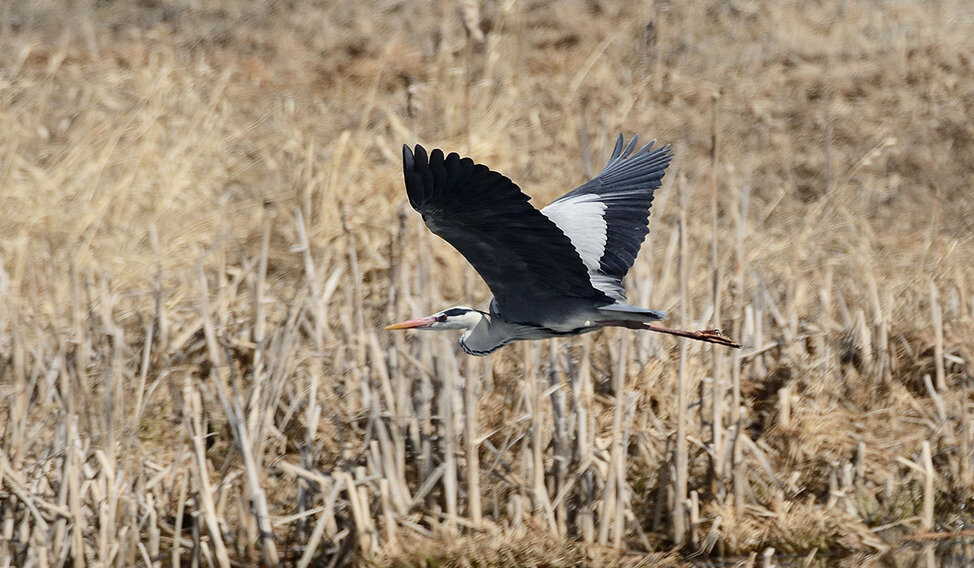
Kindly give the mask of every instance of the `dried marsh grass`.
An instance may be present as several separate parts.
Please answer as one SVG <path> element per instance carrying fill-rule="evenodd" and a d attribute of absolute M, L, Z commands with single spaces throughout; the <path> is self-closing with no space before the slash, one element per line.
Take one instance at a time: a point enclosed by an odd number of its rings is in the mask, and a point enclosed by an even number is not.
<path fill-rule="evenodd" d="M 7 2 L 0 10 L 0 226 L 0 565 L 25 567 L 294 565 L 663 566 L 739 553 L 751 567 L 775 550 L 801 555 L 803 565 L 840 554 L 859 567 L 905 538 L 969 535 L 974 477 L 971 400 L 974 347 L 974 246 L 971 7 L 965 2 L 642 2 L 237 3 L 215 2 Z M 678 155 L 654 206 L 650 236 L 628 282 L 633 303 L 665 309 L 694 327 L 722 327 L 745 345 L 739 352 L 615 329 L 576 339 L 511 346 L 486 360 L 459 355 L 451 337 L 384 333 L 381 324 L 456 303 L 483 304 L 489 293 L 471 268 L 403 203 L 398 148 L 414 140 L 466 153 L 504 172 L 544 203 L 598 170 L 618 130 L 674 142 Z"/>

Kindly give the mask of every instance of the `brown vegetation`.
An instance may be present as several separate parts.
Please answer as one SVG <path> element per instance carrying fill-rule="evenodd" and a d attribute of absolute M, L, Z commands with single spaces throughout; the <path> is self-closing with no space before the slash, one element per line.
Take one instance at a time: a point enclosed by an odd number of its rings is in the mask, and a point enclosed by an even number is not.
<path fill-rule="evenodd" d="M 0 566 L 336 565 L 354 561 L 402 565 L 678 565 L 687 556 L 741 555 L 753 566 L 769 548 L 811 559 L 850 554 L 856 566 L 911 534 L 965 530 L 973 507 L 974 223 L 974 45 L 969 2 L 854 2 L 650 1 L 232 2 L 227 0 L 14 1 L 0 5 L 0 276 Z M 619 131 L 674 142 L 677 156 L 654 205 L 651 234 L 629 281 L 631 299 L 698 328 L 720 327 L 745 345 L 740 351 L 625 330 L 508 347 L 488 359 L 467 358 L 445 334 L 388 334 L 381 325 L 458 303 L 483 306 L 489 292 L 457 252 L 433 237 L 404 202 L 398 148 L 414 141 L 464 153 L 509 175 L 542 205 L 599 169 Z"/>

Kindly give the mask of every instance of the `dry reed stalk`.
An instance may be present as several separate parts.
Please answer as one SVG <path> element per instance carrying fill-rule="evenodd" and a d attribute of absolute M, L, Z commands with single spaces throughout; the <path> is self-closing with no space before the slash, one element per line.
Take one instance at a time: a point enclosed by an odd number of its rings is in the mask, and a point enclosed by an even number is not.
<path fill-rule="evenodd" d="M 743 426 L 741 400 L 741 393 L 740 384 L 742 364 L 740 350 L 735 350 L 732 356 L 731 372 L 732 376 L 732 394 L 731 421 L 733 425 L 733 438 L 731 444 L 730 474 L 732 478 L 735 514 L 739 517 L 743 513 L 745 475 L 741 468 L 742 464 L 742 447 L 738 440 Z"/>
<path fill-rule="evenodd" d="M 434 388 L 431 380 L 432 376 L 430 372 L 420 372 L 420 379 L 418 409 L 416 421 L 419 425 L 418 437 L 420 441 L 419 472 L 420 479 L 429 479 L 434 467 L 432 461 L 432 437 L 434 433 L 432 418 L 432 408 Z M 429 267 L 434 266 L 428 238 L 422 233 L 421 221 L 414 221 L 414 238 L 419 239 L 419 261 L 416 268 L 417 278 L 416 288 L 423 291 L 432 289 Z M 433 370 L 432 337 L 423 334 L 420 338 L 420 355 L 419 360 L 421 369 Z M 431 312 L 431 302 L 436 298 L 424 293 L 417 296 L 416 308 L 419 313 L 427 313 Z"/>
<path fill-rule="evenodd" d="M 443 275 L 459 272 L 463 261 L 443 243 L 432 245 L 420 219 L 405 226 L 386 255 L 388 231 L 404 209 L 395 146 L 402 140 L 467 150 L 527 185 L 553 193 L 556 180 L 541 171 L 579 171 L 563 157 L 579 131 L 587 155 L 587 135 L 619 124 L 654 124 L 662 138 L 687 138 L 677 163 L 686 179 L 740 187 L 736 226 L 723 226 L 713 188 L 707 201 L 684 209 L 712 220 L 672 232 L 669 242 L 651 237 L 630 277 L 633 303 L 673 310 L 680 303 L 680 241 L 712 249 L 686 266 L 689 319 L 696 299 L 712 298 L 713 319 L 733 329 L 751 345 L 729 362 L 689 345 L 685 381 L 706 368 L 714 382 L 687 395 L 688 505 L 697 550 L 741 551 L 753 546 L 740 534 L 777 528 L 764 514 L 777 489 L 774 470 L 789 472 L 781 504 L 820 513 L 819 504 L 798 503 L 824 463 L 834 461 L 836 505 L 851 512 L 888 469 L 881 456 L 909 448 L 910 439 L 959 450 L 938 452 L 936 463 L 951 491 L 937 496 L 933 524 L 970 480 L 970 387 L 957 370 L 969 363 L 965 342 L 971 317 L 964 240 L 964 108 L 933 106 L 902 82 L 924 69 L 930 95 L 968 87 L 958 66 L 947 57 L 961 35 L 943 11 L 879 10 L 895 30 L 906 22 L 917 33 L 880 36 L 898 55 L 894 67 L 875 66 L 877 83 L 837 56 L 852 45 L 875 62 L 882 51 L 857 4 L 832 2 L 816 13 L 799 5 L 768 5 L 766 19 L 750 17 L 750 7 L 716 28 L 696 3 L 653 8 L 653 29 L 627 31 L 637 8 L 622 6 L 596 13 L 574 5 L 493 6 L 476 27 L 490 30 L 483 49 L 465 31 L 455 3 L 410 7 L 404 20 L 364 3 L 345 16 L 350 29 L 331 30 L 321 58 L 319 30 L 307 22 L 335 21 L 333 6 L 296 3 L 268 21 L 259 11 L 221 11 L 220 51 L 189 56 L 186 47 L 206 43 L 212 19 L 197 18 L 195 7 L 160 28 L 150 45 L 138 34 L 106 41 L 119 18 L 117 9 L 59 42 L 59 14 L 11 5 L 14 25 L 0 39 L 12 55 L 0 90 L 0 438 L 11 469 L 0 496 L 0 565 L 220 565 L 218 539 L 234 564 L 253 558 L 262 538 L 248 500 L 247 472 L 213 390 L 199 416 L 208 476 L 198 474 L 188 404 L 178 400 L 186 379 L 200 389 L 229 348 L 254 469 L 267 496 L 295 514 L 273 521 L 282 559 L 342 564 L 360 531 L 341 516 L 358 507 L 368 554 L 431 537 L 443 522 L 445 445 L 434 338 L 371 332 L 382 313 L 429 312 L 423 305 L 464 295 Z M 676 488 L 665 472 L 671 458 L 677 389 L 645 389 L 639 417 L 629 420 L 639 383 L 623 401 L 620 445 L 632 452 L 630 475 L 619 475 L 618 446 L 609 440 L 616 403 L 586 378 L 625 366 L 635 380 L 655 356 L 676 375 L 675 345 L 654 334 L 555 342 L 527 401 L 506 405 L 485 376 L 482 425 L 464 387 L 450 445 L 469 456 L 456 486 L 460 527 L 472 526 L 475 492 L 497 502 L 481 526 L 525 533 L 533 543 L 561 537 L 594 541 L 596 523 L 607 522 L 609 543 L 621 530 L 626 545 L 637 551 L 657 543 L 669 527 L 651 518 L 654 493 Z M 708 38 L 714 53 L 741 38 L 763 37 L 766 57 L 747 63 L 676 49 L 673 33 Z M 835 390 L 854 378 L 834 332 L 851 330 L 887 388 Z M 688 112 L 709 86 L 688 84 L 702 70 L 727 92 L 718 111 L 736 117 L 720 125 L 720 147 L 679 133 L 718 133 L 715 114 Z M 923 326 L 925 282 L 909 278 L 918 268 L 944 274 L 939 324 Z M 796 46 L 829 68 L 825 87 L 780 64 Z M 928 405 L 916 402 L 916 382 L 903 375 L 923 365 L 932 345 L 950 391 L 931 368 Z M 706 451 L 717 476 L 732 475 L 736 486 L 734 519 L 719 508 L 720 488 L 707 487 Z M 627 49 L 649 49 L 672 73 L 632 78 Z M 838 424 L 853 423 L 862 440 L 850 465 L 834 455 Z M 892 477 L 874 517 L 901 520 L 890 505 L 916 487 Z M 520 379 L 517 348 L 492 357 L 500 386 Z M 208 277 L 211 324 L 198 317 L 195 264 Z M 357 466 L 357 487 L 330 500 L 333 473 Z M 654 228 L 672 224 L 677 204 L 665 198 L 666 181 L 653 210 Z M 268 462 L 280 458 L 316 473 L 282 481 Z M 238 59 L 242 41 L 296 57 Z M 733 268 L 718 264 L 719 239 L 738 237 Z M 936 196 L 906 157 L 918 155 L 937 176 Z M 217 528 L 211 533 L 197 486 L 211 493 Z M 397 40 L 393 20 L 421 39 L 419 52 Z M 471 481 L 479 445 L 496 464 Z M 827 543 L 855 540 L 855 530 L 830 527 Z M 877 145 L 890 127 L 917 136 Z M 125 11 L 123 27 L 145 18 L 142 8 Z M 818 142 L 823 108 L 826 115 L 825 165 Z M 542 426 L 517 421 L 527 403 Z M 256 94 L 271 76 L 281 97 Z M 754 187 L 755 222 L 748 226 L 746 198 Z M 784 531 L 772 532 L 775 548 L 793 547 Z M 733 288 L 714 287 L 713 274 L 732 276 Z M 771 75 L 803 97 L 783 97 Z M 304 220 L 270 225 L 299 208 Z M 543 80 L 515 69 L 547 68 Z M 754 421 L 741 409 L 752 402 L 761 413 Z M 381 50 L 361 38 L 389 37 Z M 785 387 L 768 393 L 762 387 L 783 378 Z M 776 148 L 796 158 L 782 168 Z M 929 215 L 915 215 L 916 203 L 930 204 Z M 611 510 L 601 508 L 607 493 L 616 495 Z M 173 432 L 169 423 L 187 420 L 191 426 Z"/>
<path fill-rule="evenodd" d="M 528 435 L 524 437 L 525 464 L 527 473 L 528 493 L 535 515 L 540 515 L 547 528 L 557 535 L 557 526 L 551 501 L 545 483 L 544 453 L 546 445 L 543 434 L 543 391 L 539 384 L 540 379 L 538 369 L 538 345 L 526 342 L 523 348 L 524 374 L 524 399 L 526 410 L 530 418 Z"/>
<path fill-rule="evenodd" d="M 146 327 L 144 341 L 142 359 L 140 365 L 138 384 L 135 397 L 135 403 L 132 415 L 132 424 L 129 429 L 133 434 L 137 432 L 142 412 L 143 398 L 144 400 L 152 346 L 154 337 L 155 326 L 150 322 Z"/>
<path fill-rule="evenodd" d="M 745 317 L 745 325 L 748 326 L 747 316 L 751 316 L 750 328 L 752 332 L 752 342 L 755 347 L 759 348 L 764 345 L 764 322 L 763 299 L 760 295 L 746 308 Z M 754 368 L 753 375 L 759 377 L 767 376 L 767 369 L 764 352 L 760 352 L 754 359 Z"/>
<path fill-rule="evenodd" d="M 159 521 L 155 498 L 153 494 L 149 493 L 146 497 L 146 507 L 148 511 L 147 518 L 149 529 L 149 542 L 148 549 L 144 548 L 141 542 L 139 542 L 140 549 L 146 553 L 150 560 L 146 568 L 159 568 L 161 565 L 160 557 L 161 531 L 159 525 Z"/>
<path fill-rule="evenodd" d="M 252 373 L 254 378 L 249 405 L 251 412 L 248 418 L 249 432 L 256 432 L 258 428 L 259 413 L 255 410 L 260 407 L 259 401 L 265 376 L 265 363 L 267 343 L 266 287 L 267 267 L 269 253 L 271 226 L 269 218 L 265 218 L 263 225 L 260 254 L 253 292 L 254 298 L 254 323 L 252 329 L 252 337 L 254 344 L 253 367 Z M 297 216 L 298 234 L 305 252 L 306 270 L 312 270 L 307 274 L 312 292 L 313 301 L 317 299 L 313 269 L 311 262 L 302 220 L 298 211 Z M 315 318 L 316 325 L 315 334 L 316 345 L 320 350 L 320 318 Z"/>
<path fill-rule="evenodd" d="M 930 280 L 929 287 L 932 325 L 934 329 L 934 360 L 936 375 L 936 386 L 938 391 L 945 392 L 947 388 L 944 363 L 944 347 L 943 320 L 942 309 L 940 305 L 938 289 L 934 282 Z"/>
<path fill-rule="evenodd" d="M 36 500 L 32 497 L 29 489 L 21 479 L 18 473 L 13 469 L 8 457 L 0 450 L 0 480 L 5 480 L 10 487 L 13 493 L 31 514 L 24 519 L 33 518 L 33 523 L 40 531 L 45 532 L 50 528 L 44 516 L 40 511 L 38 506 L 44 506 L 45 510 L 50 510 L 55 507 L 40 500 Z M 54 511 L 59 512 L 63 515 L 69 515 L 68 511 L 60 511 L 55 508 Z"/>
<path fill-rule="evenodd" d="M 862 363 L 863 367 L 867 372 L 871 372 L 874 368 L 872 336 L 870 329 L 866 321 L 865 313 L 863 309 L 859 309 L 856 313 L 856 330 L 857 344 L 861 351 Z"/>
<path fill-rule="evenodd" d="M 569 438 L 568 431 L 572 428 L 570 415 L 566 412 L 566 397 L 560 380 L 559 363 L 560 341 L 553 340 L 550 346 L 548 362 L 548 391 L 551 403 L 553 424 L 553 472 L 549 484 L 552 495 L 561 495 L 567 482 L 568 471 L 568 465 L 571 461 L 571 449 L 568 442 Z M 565 501 L 556 499 L 553 503 L 555 520 L 557 527 L 557 534 L 563 536 L 567 534 L 568 513 Z"/>
<path fill-rule="evenodd" d="M 95 449 L 95 457 L 100 466 L 97 482 L 92 484 L 93 500 L 97 503 L 98 523 L 98 548 L 100 560 L 103 565 L 111 565 L 113 554 L 111 554 L 112 547 L 118 544 L 114 534 L 115 522 L 115 506 L 117 502 L 117 495 L 115 490 L 113 466 L 103 451 Z"/>
<path fill-rule="evenodd" d="M 327 522 L 327 516 L 323 511 L 311 532 L 302 554 L 295 566 L 298 568 L 307 568 L 314 559 L 315 554 L 326 530 Z"/>
<path fill-rule="evenodd" d="M 934 386 L 929 374 L 925 374 L 923 380 L 929 394 L 936 410 L 938 422 L 941 426 L 947 421 L 947 409 L 943 397 Z"/>
<path fill-rule="evenodd" d="M 386 534 L 385 548 L 394 554 L 400 551 L 400 547 L 397 527 L 389 494 L 389 483 L 387 479 L 383 478 L 379 480 L 380 494 L 380 501 L 382 509 L 383 524 Z"/>
<path fill-rule="evenodd" d="M 51 535 L 51 556 L 58 559 L 58 563 L 63 565 L 67 558 L 73 539 L 66 538 L 67 528 L 67 520 L 71 518 L 71 512 L 68 505 L 70 482 L 66 482 L 73 451 L 71 443 L 71 423 L 73 414 L 65 409 L 63 418 L 60 422 L 59 427 L 64 433 L 64 455 L 62 459 L 61 476 L 62 483 L 57 493 L 56 506 L 67 512 L 55 521 L 53 531 Z"/>
<path fill-rule="evenodd" d="M 477 440 L 477 374 L 474 369 L 475 364 L 471 362 L 468 366 L 463 392 L 464 400 L 463 417 L 464 415 L 463 435 L 466 457 L 466 478 L 468 501 L 468 512 L 472 526 L 479 527 L 482 522 L 480 478 L 479 444 Z M 488 364 L 486 359 L 482 365 Z"/>
<path fill-rule="evenodd" d="M 371 445 L 376 447 L 372 455 L 378 454 L 377 460 L 381 465 L 384 478 L 389 484 L 389 489 L 391 500 L 399 514 L 405 514 L 411 499 L 405 477 L 405 473 L 396 457 L 396 450 L 392 442 L 385 422 L 379 415 L 379 407 L 374 402 L 373 411 L 374 429 L 377 435 L 378 441 L 372 440 Z"/>
<path fill-rule="evenodd" d="M 698 545 L 698 532 L 700 521 L 699 493 L 695 490 L 691 490 L 688 501 L 687 506 L 689 513 L 689 517 L 688 521 L 689 527 L 689 546 L 696 548 Z"/>
<path fill-rule="evenodd" d="M 196 480 L 197 494 L 202 516 L 214 546 L 216 555 L 216 560 L 221 568 L 230 568 L 231 563 L 224 543 L 208 473 L 205 451 L 201 396 L 198 390 L 187 379 L 183 387 L 183 398 L 188 406 L 185 419 L 185 426 L 194 450 L 193 471 Z"/>
<path fill-rule="evenodd" d="M 480 26 L 480 12 L 478 0 L 461 0 L 460 2 L 463 19 L 469 37 L 479 44 L 484 42 L 485 38 Z"/>
<path fill-rule="evenodd" d="M 316 449 L 318 429 L 322 410 L 318 398 L 318 386 L 320 382 L 320 378 L 323 373 L 319 363 L 312 366 L 308 375 L 308 394 L 305 409 L 305 432 L 304 445 L 301 452 L 301 460 L 302 466 L 308 469 L 315 469 L 318 464 L 318 457 Z M 307 510 L 310 506 L 312 488 L 303 480 L 298 486 L 297 502 L 299 511 Z"/>
<path fill-rule="evenodd" d="M 226 394 L 224 385 L 230 374 L 223 362 L 217 342 L 216 332 L 214 328 L 205 276 L 200 268 L 200 278 L 201 292 L 200 309 L 210 361 L 214 369 L 210 375 L 212 384 L 215 385 L 219 398 L 243 459 L 252 511 L 259 533 L 265 563 L 271 566 L 277 566 L 279 562 L 276 544 L 273 535 L 265 495 L 261 486 L 257 460 L 253 453 L 253 444 L 260 446 L 260 438 L 254 439 L 248 433 L 247 425 L 239 393 L 235 386 L 233 395 Z M 220 544 L 216 546 L 219 558 Z"/>
<path fill-rule="evenodd" d="M 873 324 L 878 330 L 878 334 L 877 343 L 879 351 L 879 358 L 876 377 L 879 382 L 888 382 L 891 374 L 890 364 L 890 355 L 888 329 L 886 310 L 880 298 L 878 285 L 871 269 L 868 273 L 868 284 L 874 311 Z"/>
<path fill-rule="evenodd" d="M 671 515 L 672 519 L 672 535 L 676 546 L 684 545 L 686 534 L 686 521 L 684 505 L 687 498 L 688 477 L 687 416 L 688 397 L 687 344 L 681 337 L 678 341 L 680 352 L 677 391 L 677 423 L 673 462 L 674 472 L 674 489 Z M 688 323 L 687 306 L 688 253 L 686 231 L 686 215 L 681 203 L 680 221 L 678 229 L 681 235 L 680 256 L 680 307 L 684 327 Z"/>
<path fill-rule="evenodd" d="M 439 399 L 439 409 L 442 437 L 442 457 L 445 468 L 443 479 L 443 488 L 445 499 L 447 520 L 446 528 L 449 533 L 457 531 L 458 507 L 458 485 L 455 442 L 457 438 L 455 424 L 454 399 L 456 392 L 456 380 L 458 372 L 454 353 L 454 349 L 446 337 L 442 337 L 438 359 L 439 365 L 439 372 L 442 382 Z"/>
<path fill-rule="evenodd" d="M 621 451 L 624 390 L 623 358 L 621 352 L 616 355 L 615 365 L 612 371 L 612 382 L 614 394 L 613 417 L 609 446 L 610 450 L 607 470 L 605 476 L 605 485 L 601 509 L 598 541 L 602 545 L 607 545 L 611 528 L 615 527 L 613 534 L 613 545 L 617 547 L 616 536 L 620 531 L 616 525 L 620 494 L 619 480 L 619 470 L 622 459 Z"/>
<path fill-rule="evenodd" d="M 661 297 L 666 297 L 668 293 L 679 294 L 678 269 L 679 241 L 680 235 L 678 230 L 671 230 L 670 235 L 663 261 L 663 271 L 657 284 L 660 291 L 656 293 Z M 660 353 L 665 356 L 668 350 L 664 350 Z M 675 292 L 670 291 L 673 287 L 677 288 Z"/>
<path fill-rule="evenodd" d="M 629 335 L 618 334 L 620 338 L 620 344 L 618 356 L 618 366 L 613 379 L 616 402 L 613 418 L 613 434 L 614 470 L 609 474 L 615 476 L 616 504 L 615 512 L 609 509 L 608 513 L 614 515 L 613 524 L 613 545 L 616 549 L 621 547 L 625 531 L 625 514 L 628 498 L 626 488 L 627 454 L 629 432 L 628 427 L 632 412 L 627 412 L 621 405 L 627 401 L 628 396 L 625 389 L 626 371 L 626 363 L 628 356 Z M 617 412 L 621 430 L 617 432 L 617 428 L 615 422 Z M 619 438 L 614 438 L 617 433 Z"/>
<path fill-rule="evenodd" d="M 173 529 L 171 553 L 170 555 L 172 568 L 180 568 L 180 562 L 182 554 L 181 546 L 182 536 L 182 529 L 184 508 L 187 496 L 188 486 L 188 474 L 180 474 L 178 477 L 179 480 L 177 496 L 177 506 Z"/>
<path fill-rule="evenodd" d="M 787 428 L 791 425 L 791 387 L 786 386 L 778 390 L 779 402 L 779 420 L 782 427 Z"/>
<path fill-rule="evenodd" d="M 277 566 L 279 562 L 278 555 L 270 520 L 266 498 L 260 482 L 260 475 L 257 462 L 253 454 L 243 414 L 242 406 L 237 396 L 231 401 L 223 390 L 222 383 L 224 379 L 218 372 L 212 372 L 211 377 L 216 385 L 230 425 L 233 430 L 243 458 L 252 511 L 261 541 L 265 564 L 272 566 Z"/>
<path fill-rule="evenodd" d="M 577 459 L 580 471 L 578 524 L 580 534 L 584 542 L 591 544 L 595 537 L 595 519 L 594 510 L 595 496 L 594 471 L 591 465 L 594 461 L 593 450 L 593 430 L 591 426 L 594 420 L 593 412 L 590 407 L 593 397 L 591 377 L 591 356 L 592 346 L 590 337 L 583 338 L 582 358 L 578 365 L 579 371 L 572 384 L 573 402 L 577 433 Z"/>
<path fill-rule="evenodd" d="M 87 328 L 81 307 L 81 289 L 80 278 L 74 258 L 69 264 L 70 270 L 72 314 L 72 321 L 74 328 L 74 339 L 77 351 L 74 368 L 74 372 L 82 391 L 86 396 L 89 391 L 87 365 L 89 359 L 88 350 Z M 67 403 L 72 404 L 70 396 Z M 74 410 L 69 408 L 69 412 Z"/>
<path fill-rule="evenodd" d="M 349 215 L 345 203 L 340 203 L 339 210 L 342 230 L 345 238 L 345 252 L 350 273 L 349 274 L 350 281 L 348 287 L 355 327 L 354 326 L 355 337 L 362 339 L 365 333 L 364 314 L 360 268 L 355 236 L 348 222 Z M 356 359 L 359 368 L 364 368 L 366 364 L 365 349 L 362 340 L 354 343 Z M 367 407 L 368 401 L 362 400 L 363 407 Z"/>
<path fill-rule="evenodd" d="M 931 531 L 934 527 L 935 476 L 935 472 L 933 467 L 930 444 L 928 440 L 924 440 L 922 444 L 921 459 L 924 478 L 923 507 L 922 509 L 921 528 L 926 531 Z"/>
<path fill-rule="evenodd" d="M 367 500 L 358 490 L 355 481 L 349 473 L 345 471 L 337 472 L 337 477 L 343 485 L 348 495 L 348 501 L 352 511 L 356 534 L 356 541 L 360 550 L 367 553 L 371 550 L 372 546 L 371 529 L 371 520 L 368 514 Z"/>
<path fill-rule="evenodd" d="M 83 568 L 87 564 L 86 560 L 85 547 L 83 533 L 87 523 L 82 510 L 81 479 L 81 463 L 83 462 L 79 447 L 77 417 L 70 413 L 67 418 L 67 432 L 66 441 L 68 449 L 64 476 L 68 481 L 68 503 L 73 521 L 71 551 L 73 565 Z M 225 565 L 220 568 L 227 568 Z"/>
<path fill-rule="evenodd" d="M 107 347 L 109 351 L 103 376 L 103 388 L 104 403 L 103 430 L 105 437 L 103 441 L 103 450 L 112 456 L 114 462 L 118 410 L 122 384 L 121 375 L 124 341 L 123 330 L 114 322 L 114 316 L 116 297 L 110 290 L 110 284 L 106 276 L 100 279 L 101 321 L 104 331 L 110 338 Z"/>
<path fill-rule="evenodd" d="M 710 244 L 712 279 L 711 285 L 713 309 L 713 328 L 721 329 L 721 265 L 718 246 L 719 234 L 719 201 L 717 167 L 718 169 L 718 109 L 720 96 L 720 92 L 712 94 L 711 140 L 710 155 L 711 169 L 710 174 L 711 196 L 711 240 Z M 715 493 L 719 495 L 723 494 L 723 483 L 722 479 L 724 468 L 721 460 L 722 452 L 724 404 L 724 350 L 713 344 L 710 352 L 712 367 L 712 387 L 711 446 L 711 468 Z"/>
<path fill-rule="evenodd" d="M 971 441 L 972 432 L 971 426 L 972 422 L 968 408 L 968 401 L 970 397 L 970 380 L 964 380 L 962 386 L 961 394 L 958 411 L 959 418 L 960 454 L 960 482 L 963 487 L 970 489 L 974 482 L 974 456 L 972 456 Z"/>
<path fill-rule="evenodd" d="M 745 244 L 748 237 L 747 218 L 750 201 L 750 186 L 745 184 L 741 186 L 738 192 L 738 205 L 736 209 L 735 252 L 735 272 L 734 281 L 735 285 L 734 304 L 734 332 L 745 345 L 749 337 L 745 327 L 746 316 L 745 311 L 745 276 L 748 272 Z M 735 518 L 740 518 L 743 512 L 745 488 L 745 476 L 742 470 L 742 447 L 739 441 L 742 425 L 742 409 L 741 386 L 742 363 L 741 350 L 734 350 L 731 356 L 732 399 L 730 420 L 733 426 L 733 439 L 731 443 L 731 456 L 729 468 L 733 489 Z"/>

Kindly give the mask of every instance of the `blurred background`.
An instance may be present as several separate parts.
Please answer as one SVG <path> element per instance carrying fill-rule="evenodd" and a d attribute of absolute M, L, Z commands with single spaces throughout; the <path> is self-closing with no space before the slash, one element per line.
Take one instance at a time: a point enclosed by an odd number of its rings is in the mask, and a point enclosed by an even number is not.
<path fill-rule="evenodd" d="M 347 565 L 635 566 L 732 565 L 962 566 L 972 549 L 974 292 L 974 5 L 961 0 L 675 1 L 483 0 L 316 2 L 6 0 L 0 11 L 0 566 L 328 566 Z M 457 304 L 485 307 L 490 293 L 460 255 L 428 231 L 404 200 L 399 148 L 416 142 L 468 155 L 515 180 L 540 207 L 599 172 L 619 132 L 673 144 L 677 154 L 652 207 L 651 232 L 628 282 L 631 303 L 669 311 L 672 325 L 719 327 L 745 345 L 738 351 L 625 329 L 507 347 L 486 359 L 466 357 L 448 334 L 388 333 L 383 325 Z"/>

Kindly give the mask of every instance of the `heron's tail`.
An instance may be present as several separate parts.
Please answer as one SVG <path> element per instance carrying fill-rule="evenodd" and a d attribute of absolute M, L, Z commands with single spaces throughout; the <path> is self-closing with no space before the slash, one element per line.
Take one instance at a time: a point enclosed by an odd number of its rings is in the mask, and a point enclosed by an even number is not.
<path fill-rule="evenodd" d="M 598 308 L 598 310 L 606 316 L 606 319 L 617 320 L 622 320 L 636 322 L 648 322 L 657 321 L 665 318 L 667 314 L 663 311 L 655 310 L 622 304 L 615 304 Z"/>

